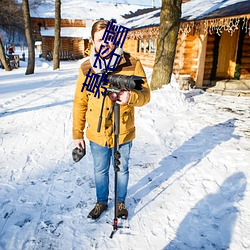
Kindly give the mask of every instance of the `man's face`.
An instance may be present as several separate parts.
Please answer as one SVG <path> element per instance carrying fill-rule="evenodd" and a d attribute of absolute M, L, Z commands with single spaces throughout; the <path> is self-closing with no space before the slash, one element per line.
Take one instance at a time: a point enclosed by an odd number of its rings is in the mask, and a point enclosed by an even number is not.
<path fill-rule="evenodd" d="M 105 45 L 104 46 L 102 49 L 103 52 L 104 50 L 109 49 L 103 54 L 101 54 L 102 52 L 100 54 L 101 57 L 104 57 L 111 53 L 111 52 L 115 47 L 115 45 L 111 42 L 110 41 L 106 44 L 105 42 L 104 44 L 104 40 L 102 40 L 103 35 L 105 31 L 105 29 L 103 29 L 97 32 L 95 32 L 94 37 L 94 42 L 93 40 L 94 47 L 97 53 L 98 52 L 99 52 L 101 45 Z"/>

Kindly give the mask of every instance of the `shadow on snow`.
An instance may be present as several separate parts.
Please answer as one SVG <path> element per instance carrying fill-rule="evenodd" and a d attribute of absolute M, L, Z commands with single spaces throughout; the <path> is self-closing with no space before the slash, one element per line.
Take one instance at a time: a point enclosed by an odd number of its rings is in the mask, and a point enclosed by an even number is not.
<path fill-rule="evenodd" d="M 26 108 L 22 108 L 17 110 L 11 111 L 6 111 L 2 113 L 0 113 L 0 117 L 6 117 L 6 116 L 18 114 L 26 112 L 39 110 L 41 109 L 53 107 L 63 105 L 70 103 L 74 102 L 72 101 L 74 100 L 65 100 L 67 101 L 56 102 L 49 104 L 40 105 L 35 107 Z"/>
<path fill-rule="evenodd" d="M 212 126 L 210 126 L 205 128 L 185 142 L 177 149 L 170 155 L 161 160 L 159 167 L 155 169 L 149 173 L 140 180 L 134 185 L 129 188 L 128 192 L 130 197 L 136 201 L 148 195 L 162 184 L 168 180 L 172 175 L 177 172 L 189 165 L 189 166 L 185 172 L 194 167 L 204 158 L 217 146 L 233 138 L 239 139 L 239 136 L 235 136 L 233 133 L 235 128 L 235 119 L 230 119 L 226 121 Z M 160 192 L 133 215 L 137 213 L 166 190 L 174 182 L 170 183 Z"/>
<path fill-rule="evenodd" d="M 241 171 L 232 175 L 225 180 L 217 193 L 208 195 L 193 208 L 189 212 L 181 223 L 177 231 L 176 236 L 163 250 L 197 249 L 229 249 L 233 229 L 239 210 L 234 204 L 243 199 L 247 184 L 246 177 Z"/>

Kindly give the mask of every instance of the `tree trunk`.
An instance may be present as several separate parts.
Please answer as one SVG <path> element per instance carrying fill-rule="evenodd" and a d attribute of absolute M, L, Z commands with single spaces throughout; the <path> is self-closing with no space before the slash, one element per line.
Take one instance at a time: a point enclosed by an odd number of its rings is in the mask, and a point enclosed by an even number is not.
<path fill-rule="evenodd" d="M 178 35 L 181 13 L 181 6 L 182 0 L 162 0 L 162 5 L 160 17 L 160 27 L 157 48 L 155 61 L 153 71 L 151 84 L 150 85 L 152 90 L 162 87 L 162 85 L 170 83 L 174 60 L 175 56 L 175 52 Z"/>
<path fill-rule="evenodd" d="M 33 74 L 34 73 L 35 63 L 35 56 L 34 43 L 32 35 L 32 30 L 30 18 L 29 1 L 27 0 L 22 0 L 22 6 L 24 18 L 25 34 L 28 47 L 28 64 L 25 75 Z"/>
<path fill-rule="evenodd" d="M 60 68 L 59 47 L 60 49 L 60 32 L 61 24 L 60 26 L 61 20 L 61 0 L 55 0 L 55 26 L 54 41 L 53 58 L 53 70 Z"/>
<path fill-rule="evenodd" d="M 1 63 L 6 71 L 11 71 L 11 69 L 7 62 L 5 53 L 3 44 L 2 43 L 1 36 L 0 39 L 0 59 Z"/>

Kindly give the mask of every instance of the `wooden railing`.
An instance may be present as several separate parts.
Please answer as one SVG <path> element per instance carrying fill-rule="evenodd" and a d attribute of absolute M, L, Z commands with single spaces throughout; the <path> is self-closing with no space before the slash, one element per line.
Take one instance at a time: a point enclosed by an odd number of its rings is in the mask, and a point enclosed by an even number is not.
<path fill-rule="evenodd" d="M 76 55 L 72 53 L 74 52 L 66 51 L 59 51 L 59 60 L 75 60 L 83 58 L 83 56 L 81 55 Z M 53 54 L 50 50 L 47 54 L 46 58 L 48 61 L 52 61 L 53 59 Z"/>

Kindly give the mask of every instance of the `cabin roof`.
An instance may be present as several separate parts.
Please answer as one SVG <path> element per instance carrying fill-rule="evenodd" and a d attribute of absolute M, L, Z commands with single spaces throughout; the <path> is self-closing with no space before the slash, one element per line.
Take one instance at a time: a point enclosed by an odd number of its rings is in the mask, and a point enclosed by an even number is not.
<path fill-rule="evenodd" d="M 61 32 L 60 36 L 63 37 L 79 38 L 84 39 L 89 39 L 90 37 L 91 32 L 91 28 L 87 27 L 61 27 Z M 45 28 L 42 27 L 40 33 L 41 31 L 41 35 L 44 36 L 54 37 L 54 34 L 55 28 L 50 27 L 45 29 Z"/>
<path fill-rule="evenodd" d="M 235 16 L 247 14 L 250 14 L 250 0 L 192 0 L 182 4 L 182 12 L 181 21 L 183 22 L 196 21 L 224 17 Z M 121 23 L 126 27 L 132 29 L 136 29 L 153 26 L 159 26 L 160 22 L 160 14 L 161 8 L 150 8 L 143 13 L 143 11 L 137 11 L 137 16 L 134 12 L 130 16 L 128 15 L 124 16 L 125 20 Z"/>
<path fill-rule="evenodd" d="M 84 0 L 86 1 L 78 0 L 61 0 L 61 19 L 80 20 L 96 20 L 101 18 L 109 20 L 114 19 L 118 20 L 123 19 L 121 15 L 130 14 L 135 12 L 139 9 L 144 9 L 151 8 L 148 6 L 137 5 L 127 4 L 118 4 L 107 2 L 98 2 L 91 0 Z M 50 0 L 46 0 L 45 3 L 39 6 L 35 9 L 30 10 L 31 17 L 38 18 L 55 18 L 55 6 L 54 2 Z"/>
<path fill-rule="evenodd" d="M 183 9 L 182 20 L 185 21 L 192 21 L 217 18 L 232 16 L 241 15 L 250 13 L 250 1 L 248 0 L 203 0 L 205 1 L 199 0 L 193 0 L 184 4 L 183 5 Z"/>

